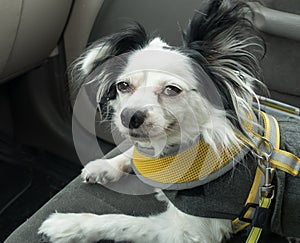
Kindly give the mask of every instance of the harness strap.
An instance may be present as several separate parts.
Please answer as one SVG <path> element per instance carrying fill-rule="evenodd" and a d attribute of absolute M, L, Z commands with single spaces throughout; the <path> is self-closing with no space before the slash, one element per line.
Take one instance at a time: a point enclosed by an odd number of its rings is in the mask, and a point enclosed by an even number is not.
<path fill-rule="evenodd" d="M 274 146 L 275 148 L 279 148 L 280 140 L 279 126 L 274 122 L 278 122 L 274 119 L 270 120 L 268 115 L 262 112 L 259 113 L 263 119 L 264 133 L 264 137 L 270 141 Z M 265 177 L 261 169 L 257 167 L 253 183 L 249 193 L 249 195 L 246 201 L 245 206 L 250 204 L 254 204 L 259 205 L 259 189 L 264 185 Z M 232 221 L 233 234 L 235 234 L 246 228 L 250 225 L 250 222 L 246 222 L 239 219 L 241 218 L 237 218 Z M 254 218 L 255 209 L 250 207 L 243 216 L 245 218 L 250 218 L 248 219 Z M 260 135 L 256 135 L 253 139 L 254 141 L 262 139 Z M 255 145 L 250 143 L 249 141 L 245 141 L 253 148 L 257 149 Z M 277 132 L 271 132 L 271 130 Z M 258 144 L 260 143 L 255 143 Z"/>
<path fill-rule="evenodd" d="M 280 143 L 280 135 L 279 126 L 277 121 L 274 117 L 262 112 L 260 114 L 263 119 L 265 131 L 264 138 L 271 143 L 267 146 L 263 141 L 263 148 L 258 148 L 262 151 L 269 151 L 272 149 L 270 156 L 269 161 L 274 169 L 278 169 L 286 172 L 294 176 L 298 176 L 300 169 L 300 159 L 296 156 L 286 151 L 279 149 Z M 241 216 L 244 218 L 238 218 L 232 221 L 233 233 L 237 233 L 250 225 L 251 219 L 255 219 L 255 214 L 259 214 L 259 209 L 265 209 L 265 211 L 269 211 L 268 209 L 271 204 L 272 199 L 274 195 L 260 195 L 260 190 L 258 189 L 263 187 L 265 179 L 265 175 L 259 166 L 256 171 L 255 178 L 245 205 L 246 211 L 244 215 Z M 256 225 L 252 223 L 252 227 L 246 242 L 249 243 L 254 243 L 258 242 L 260 236 L 262 231 L 262 226 Z M 252 208 L 246 206 L 251 204 L 258 205 L 258 207 Z M 256 147 L 255 150 L 258 150 Z M 272 180 L 272 176 L 270 179 Z"/>
<path fill-rule="evenodd" d="M 294 176 L 296 176 L 299 174 L 300 168 L 300 159 L 298 158 L 294 155 L 286 151 L 285 151 L 278 149 L 275 148 L 272 155 L 270 159 L 270 161 L 276 168 L 286 172 Z"/>
<path fill-rule="evenodd" d="M 260 113 L 264 120 L 264 125 L 265 123 L 267 127 L 265 127 L 266 132 L 265 136 L 267 135 L 270 141 L 273 145 L 274 149 L 271 156 L 270 161 L 273 167 L 279 169 L 288 173 L 294 176 L 298 176 L 300 169 L 300 158 L 289 152 L 282 150 L 279 148 L 280 144 L 280 135 L 279 126 L 277 120 L 272 116 L 262 112 Z"/>
<path fill-rule="evenodd" d="M 259 239 L 262 232 L 262 226 L 253 226 L 246 241 L 246 243 L 254 243 L 258 242 Z M 268 209 L 271 204 L 271 202 L 272 198 L 261 197 L 263 198 L 260 201 L 259 207 L 263 209 Z"/>
<path fill-rule="evenodd" d="M 258 169 L 257 167 L 253 184 L 250 191 L 249 195 L 246 201 L 245 206 L 249 205 L 247 204 L 255 203 L 259 201 L 259 189 L 262 185 L 263 186 L 264 181 L 264 177 L 262 172 L 259 167 Z M 237 218 L 232 221 L 232 223 L 233 233 L 236 234 L 244 229 L 250 225 L 250 222 L 248 222 L 240 220 L 240 218 Z M 254 208 L 249 208 L 243 216 L 244 217 L 250 219 L 254 217 L 254 212 L 256 211 L 252 209 Z"/>

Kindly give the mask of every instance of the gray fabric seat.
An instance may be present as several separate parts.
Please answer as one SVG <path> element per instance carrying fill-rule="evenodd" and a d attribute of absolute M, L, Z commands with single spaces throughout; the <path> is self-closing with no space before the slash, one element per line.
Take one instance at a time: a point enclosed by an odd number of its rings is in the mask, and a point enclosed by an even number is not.
<path fill-rule="evenodd" d="M 126 195 L 115 192 L 99 185 L 91 185 L 82 183 L 81 179 L 78 177 L 55 196 L 29 219 L 12 234 L 6 239 L 5 243 L 31 243 L 40 242 L 43 238 L 37 234 L 39 228 L 42 223 L 51 213 L 58 212 L 74 212 L 83 213 L 81 212 L 102 214 L 109 213 L 123 213 L 131 215 L 149 215 L 158 212 L 162 212 L 166 206 L 162 203 L 156 200 L 153 194 L 151 195 L 138 196 Z"/>
<path fill-rule="evenodd" d="M 165 211 L 165 204 L 156 200 L 153 194 L 138 196 L 128 195 L 119 193 L 97 184 L 96 185 L 86 184 L 82 182 L 80 176 L 78 176 L 48 202 L 31 217 L 12 233 L 5 241 L 5 243 L 31 243 L 40 242 L 43 238 L 37 234 L 38 229 L 44 220 L 51 214 L 56 212 L 65 213 L 94 213 L 98 214 L 117 213 L 122 213 L 130 215 L 135 215 L 146 216 Z M 115 156 L 121 152 L 117 148 L 105 155 L 105 157 L 110 158 Z M 127 178 L 125 177 L 115 184 L 121 184 L 127 183 Z"/>
<path fill-rule="evenodd" d="M 58 212 L 69 212 L 106 214 L 107 213 L 124 213 L 130 215 L 139 215 L 143 216 L 152 215 L 165 210 L 165 204 L 156 200 L 153 194 L 140 196 L 126 195 L 115 192 L 99 185 L 91 185 L 82 183 L 81 179 L 78 177 L 55 196 L 29 219 L 25 222 L 6 239 L 4 243 L 34 243 L 43 241 L 43 238 L 37 234 L 39 228 L 42 223 L 51 213 Z M 274 234 L 264 236 L 261 242 L 286 243 L 286 240 Z M 230 240 L 231 243 L 238 243 L 245 242 L 246 236 L 242 236 L 240 235 Z"/>

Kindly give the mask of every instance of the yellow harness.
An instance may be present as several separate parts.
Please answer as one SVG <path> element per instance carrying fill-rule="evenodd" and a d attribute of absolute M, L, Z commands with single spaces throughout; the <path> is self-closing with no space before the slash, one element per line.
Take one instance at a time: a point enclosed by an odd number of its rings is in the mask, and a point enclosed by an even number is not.
<path fill-rule="evenodd" d="M 268 209 L 274 196 L 274 186 L 270 184 L 276 168 L 294 176 L 298 176 L 300 169 L 300 159 L 293 154 L 290 153 L 279 148 L 280 144 L 280 134 L 278 122 L 274 117 L 262 112 L 260 114 L 264 121 L 264 130 L 265 132 L 263 142 L 264 147 L 259 151 L 268 150 L 269 154 L 260 159 L 262 160 L 264 168 L 257 167 L 255 177 L 250 192 L 245 204 L 246 208 L 242 217 L 236 219 L 232 221 L 233 230 L 234 234 L 239 232 L 251 224 L 247 219 L 253 219 L 255 212 L 259 208 Z M 254 243 L 258 242 L 260 236 L 263 228 L 252 224 L 252 227 L 246 242 L 249 243 Z M 251 207 L 247 207 L 247 205 L 252 205 L 259 205 L 255 208 Z"/>
<path fill-rule="evenodd" d="M 217 153 L 207 144 L 202 140 L 199 143 L 175 155 L 159 158 L 154 158 L 143 154 L 136 149 L 134 149 L 132 163 L 136 173 L 142 181 L 155 187 L 171 190 L 178 190 L 187 189 L 207 183 L 209 178 L 210 181 L 218 177 L 219 177 L 233 168 L 235 160 L 234 159 L 240 151 L 237 147 L 233 147 L 230 151 L 226 153 L 219 147 Z"/>
<path fill-rule="evenodd" d="M 271 182 L 275 169 L 284 171 L 294 176 L 298 176 L 300 169 L 300 159 L 292 154 L 279 148 L 280 142 L 280 135 L 278 123 L 274 117 L 260 111 L 260 114 L 263 119 L 265 134 L 262 136 L 251 130 L 252 142 L 244 136 L 238 135 L 244 143 L 240 146 L 233 146 L 229 151 L 225 151 L 220 147 L 214 150 L 202 140 L 197 144 L 190 147 L 177 154 L 161 158 L 154 158 L 146 155 L 140 152 L 135 148 L 133 153 L 132 162 L 133 169 L 138 177 L 144 182 L 154 187 L 170 190 L 179 190 L 191 188 L 205 184 L 221 176 L 232 169 L 249 151 L 253 151 L 259 161 L 254 180 L 248 197 L 245 204 L 245 210 L 242 216 L 232 221 L 233 231 L 237 233 L 250 225 L 255 214 L 260 208 L 268 209 L 274 196 L 274 187 Z M 262 227 L 252 223 L 252 229 L 246 242 L 253 243 L 257 242 L 262 231 Z M 252 205 L 252 207 L 247 206 Z"/>

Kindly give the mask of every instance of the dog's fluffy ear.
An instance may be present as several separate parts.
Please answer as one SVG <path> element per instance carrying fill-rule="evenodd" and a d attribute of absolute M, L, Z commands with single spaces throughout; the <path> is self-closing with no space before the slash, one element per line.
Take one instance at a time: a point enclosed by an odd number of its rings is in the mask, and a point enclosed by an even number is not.
<path fill-rule="evenodd" d="M 106 37 L 93 44 L 87 51 L 79 61 L 80 66 L 80 70 L 84 75 L 88 75 L 96 66 L 113 57 L 135 50 L 142 48 L 148 43 L 148 37 L 143 27 L 140 24 L 136 23 L 129 26 L 125 29 L 119 32 Z"/>
<path fill-rule="evenodd" d="M 254 27 L 251 21 L 253 15 L 251 10 L 248 5 L 240 1 L 232 0 L 214 0 L 208 5 L 206 11 L 196 13 L 190 23 L 184 35 L 184 43 L 186 47 L 196 50 L 204 57 L 208 64 L 224 66 L 236 70 L 242 71 L 252 76 L 259 77 L 260 71 L 258 60 L 257 58 L 262 57 L 264 53 L 264 43 Z"/>
<path fill-rule="evenodd" d="M 120 73 L 122 68 L 125 64 L 126 60 L 119 58 L 117 62 L 113 60 L 115 57 L 119 57 L 126 53 L 142 48 L 148 44 L 149 39 L 143 27 L 139 23 L 134 23 L 123 30 L 117 33 L 107 36 L 92 44 L 74 63 L 71 70 L 71 76 L 72 80 L 70 89 L 72 97 L 76 97 L 79 90 L 84 84 L 90 86 L 89 90 L 93 89 L 93 90 L 97 91 L 97 100 L 104 105 L 110 100 L 116 98 L 116 91 L 114 86 L 115 82 L 116 74 Z M 105 65 L 109 62 L 109 64 Z"/>
<path fill-rule="evenodd" d="M 230 0 L 215 0 L 210 2 L 204 11 L 198 11 L 191 20 L 187 29 L 183 34 L 184 46 L 192 60 L 201 65 L 211 77 L 219 91 L 225 109 L 228 115 L 228 119 L 233 123 L 235 127 L 240 125 L 243 120 L 247 120 L 246 116 L 245 118 L 240 115 L 250 112 L 251 108 L 252 99 L 255 94 L 253 90 L 254 82 L 262 85 L 260 81 L 260 66 L 259 61 L 264 55 L 264 42 L 253 25 L 251 19 L 254 15 L 248 5 L 240 1 Z"/>

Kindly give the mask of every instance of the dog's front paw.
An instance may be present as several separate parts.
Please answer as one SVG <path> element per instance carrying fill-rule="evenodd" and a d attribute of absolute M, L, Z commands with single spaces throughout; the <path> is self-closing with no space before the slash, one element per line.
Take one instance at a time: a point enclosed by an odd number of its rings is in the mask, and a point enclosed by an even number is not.
<path fill-rule="evenodd" d="M 83 231 L 81 222 L 83 215 L 73 214 L 54 213 L 46 220 L 42 224 L 39 229 L 38 234 L 42 234 L 43 238 L 47 238 L 50 242 L 54 243 L 81 242 L 93 242 L 87 238 Z"/>
<path fill-rule="evenodd" d="M 101 160 L 96 160 L 88 163 L 83 169 L 81 175 L 82 178 L 84 182 L 89 183 L 98 183 L 103 185 L 109 182 L 113 182 L 118 181 L 123 174 L 123 172 L 119 169 L 112 165 L 111 161 L 109 160 L 103 160 L 99 159 Z"/>

